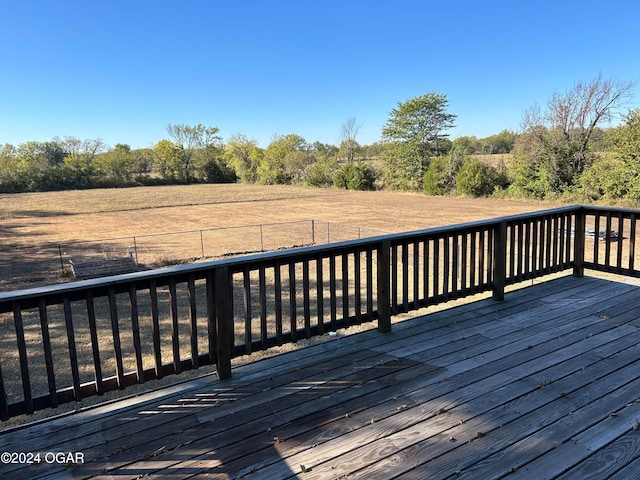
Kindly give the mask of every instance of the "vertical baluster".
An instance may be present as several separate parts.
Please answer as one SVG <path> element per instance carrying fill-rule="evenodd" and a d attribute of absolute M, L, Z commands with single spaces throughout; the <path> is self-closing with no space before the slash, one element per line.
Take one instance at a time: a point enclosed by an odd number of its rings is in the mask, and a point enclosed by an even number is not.
<path fill-rule="evenodd" d="M 439 256 L 440 248 L 440 237 L 433 238 L 433 296 L 437 304 L 439 293 L 440 266 L 440 254 Z"/>
<path fill-rule="evenodd" d="M 545 273 L 550 273 L 553 260 L 553 255 L 552 251 L 554 243 L 554 238 L 552 230 L 553 216 L 546 216 L 546 252 Z"/>
<path fill-rule="evenodd" d="M 554 272 L 557 271 L 558 261 L 558 244 L 559 242 L 558 237 L 559 233 L 558 222 L 558 215 L 554 213 L 549 219 L 551 226 L 550 238 L 552 243 L 552 252 L 550 256 L 549 269 L 550 272 Z"/>
<path fill-rule="evenodd" d="M 155 369 L 155 375 L 157 379 L 162 379 L 163 373 L 161 347 L 160 337 L 159 316 L 157 289 L 156 281 L 152 279 L 149 286 L 149 290 L 151 306 L 151 320 L 152 338 Z"/>
<path fill-rule="evenodd" d="M 509 266 L 508 271 L 508 278 L 514 279 L 516 275 L 516 262 L 515 258 L 516 250 L 516 246 L 515 244 L 518 230 L 518 226 L 515 221 L 510 223 L 507 227 L 508 249 L 508 262 Z"/>
<path fill-rule="evenodd" d="M 261 264 L 258 269 L 259 279 L 259 292 L 260 314 L 260 319 L 261 341 L 262 349 L 268 349 L 268 338 L 267 315 L 266 283 L 266 273 L 264 264 Z"/>
<path fill-rule="evenodd" d="M 459 243 L 459 235 L 456 233 L 451 236 L 452 259 L 451 264 L 451 292 L 454 299 L 458 295 L 459 287 L 459 262 L 460 258 Z"/>
<path fill-rule="evenodd" d="M 529 278 L 531 273 L 530 265 L 531 245 L 531 220 L 527 220 L 524 225 L 524 254 L 523 252 L 524 260 L 524 264 L 523 268 L 524 278 Z"/>
<path fill-rule="evenodd" d="M 190 341 L 192 365 L 194 369 L 199 368 L 199 357 L 198 338 L 197 315 L 197 304 L 195 282 L 195 278 L 193 274 L 189 274 L 187 286 L 188 288 L 188 296 L 190 323 Z"/>
<path fill-rule="evenodd" d="M 29 370 L 25 337 L 23 324 L 22 311 L 19 302 L 15 301 L 13 304 L 13 313 L 18 353 L 20 362 L 20 371 L 22 383 L 23 399 L 26 413 L 31 414 L 34 410 Z M 75 355 L 75 344 L 72 336 L 69 340 L 70 355 Z M 70 330 L 67 325 L 67 332 Z M 76 364 L 76 372 L 77 370 L 77 362 Z M 73 336 L 73 331 L 71 335 Z"/>
<path fill-rule="evenodd" d="M 420 260 L 419 241 L 414 239 L 412 246 L 413 252 L 413 295 L 414 309 L 419 308 L 420 302 L 419 286 L 420 284 L 419 276 L 420 272 Z"/>
<path fill-rule="evenodd" d="M 392 314 L 398 313 L 398 280 L 399 282 L 398 273 L 398 244 L 392 244 L 391 249 L 391 304 Z"/>
<path fill-rule="evenodd" d="M 324 288 L 323 265 L 323 260 L 322 256 L 318 256 L 315 261 L 316 263 L 316 286 L 317 308 L 317 319 L 318 333 L 323 335 L 324 331 Z"/>
<path fill-rule="evenodd" d="M 124 376 L 124 372 L 122 352 L 119 330 L 116 296 L 114 288 L 109 288 L 108 296 L 113 343 L 116 362 L 116 373 L 119 389 L 125 389 Z"/>
<path fill-rule="evenodd" d="M 80 402 L 82 398 L 80 384 L 80 379 L 78 362 L 77 351 L 75 341 L 75 336 L 72 318 L 71 304 L 69 298 L 65 296 L 63 299 L 63 308 L 67 333 L 70 359 L 70 363 L 73 383 L 74 397 L 76 402 Z"/>
<path fill-rule="evenodd" d="M 373 317 L 373 249 L 369 246 L 366 251 L 366 266 L 367 276 L 366 280 L 367 286 L 367 319 L 372 321 Z"/>
<path fill-rule="evenodd" d="M 599 244 L 600 222 L 600 213 L 596 211 L 594 218 L 594 235 L 593 240 L 594 244 L 593 249 L 593 261 L 596 265 L 600 265 L 599 252 Z"/>
<path fill-rule="evenodd" d="M 173 357 L 173 364 L 174 372 L 177 374 L 181 373 L 180 341 L 179 336 L 179 322 L 178 303 L 175 277 L 171 277 L 169 284 L 169 295 L 171 326 L 172 349 Z"/>
<path fill-rule="evenodd" d="M 134 352 L 136 363 L 137 382 L 140 384 L 144 383 L 144 370 L 142 360 L 142 350 L 139 323 L 139 317 L 137 297 L 137 292 L 135 284 L 131 283 L 129 293 L 133 341 Z"/>
<path fill-rule="evenodd" d="M 572 222 L 572 213 L 570 212 L 566 214 L 565 243 L 565 262 L 567 267 L 569 267 L 571 262 L 572 256 L 571 251 L 572 253 L 572 238 L 571 231 L 575 228 Z"/>
<path fill-rule="evenodd" d="M 335 264 L 336 258 L 334 254 L 329 257 L 330 275 L 329 281 L 330 287 L 330 313 L 331 331 L 335 331 L 336 329 L 337 312 L 336 283 L 336 266 Z"/>
<path fill-rule="evenodd" d="M 486 232 L 483 228 L 478 232 L 479 238 L 479 256 L 478 261 L 479 275 L 479 285 L 484 286 L 487 282 L 488 274 L 489 274 L 487 265 L 486 264 L 486 255 L 485 248 Z"/>
<path fill-rule="evenodd" d="M 476 291 L 477 286 L 482 283 L 481 280 L 476 282 L 476 278 L 477 246 L 477 238 L 478 232 L 474 230 L 470 232 L 470 236 L 471 240 L 470 245 L 469 273 L 469 286 L 472 292 Z"/>
<path fill-rule="evenodd" d="M 354 253 L 354 306 L 356 323 L 361 323 L 362 311 L 362 305 L 361 278 L 362 274 L 361 269 L 361 252 L 358 248 Z"/>
<path fill-rule="evenodd" d="M 297 341 L 297 307 L 296 296 L 297 292 L 296 285 L 295 262 L 291 262 L 289 265 L 289 289 L 290 311 L 290 329 L 293 343 Z"/>
<path fill-rule="evenodd" d="M 0 363 L 0 417 L 3 421 L 7 421 L 10 417 L 9 418 L 8 398 L 7 393 L 5 388 L 1 365 L 1 360 Z"/>
<path fill-rule="evenodd" d="M 49 325 L 47 311 L 44 297 L 39 298 L 39 315 L 42 334 L 44 355 L 47 376 L 49 395 L 49 406 L 54 408 L 58 406 L 58 401 L 56 387 L 51 341 L 50 342 Z M 92 337 L 92 344 L 93 342 L 93 335 Z M 98 385 L 96 381 L 96 386 Z"/>
<path fill-rule="evenodd" d="M 538 234 L 538 219 L 532 219 L 532 225 L 531 223 L 532 228 L 531 237 L 532 241 L 531 256 L 531 276 L 534 277 L 538 266 L 537 261 L 539 249 Z"/>
<path fill-rule="evenodd" d="M 408 305 L 409 301 L 408 296 L 409 287 L 408 283 L 409 273 L 408 248 L 408 242 L 404 242 L 401 244 L 402 250 L 402 304 L 403 306 L 402 311 L 407 313 L 408 309 Z"/>
<path fill-rule="evenodd" d="M 524 235 L 525 221 L 518 222 L 517 251 L 517 263 L 516 267 L 517 273 L 517 277 L 520 281 L 524 279 L 523 270 L 524 244 Z"/>
<path fill-rule="evenodd" d="M 252 352 L 252 305 L 251 293 L 250 272 L 246 265 L 243 271 L 243 295 L 245 316 L 244 323 L 245 350 L 245 354 L 250 355 Z"/>
<path fill-rule="evenodd" d="M 450 243 L 451 239 L 447 234 L 442 238 L 443 244 L 443 284 L 443 296 L 445 301 L 449 300 L 450 285 L 449 281 L 450 279 L 450 264 L 451 260 L 450 251 Z"/>
<path fill-rule="evenodd" d="M 605 216 L 606 217 L 605 243 L 605 265 L 608 270 L 611 265 L 611 223 L 611 213 L 607 212 Z"/>
<path fill-rule="evenodd" d="M 342 316 L 344 325 L 349 325 L 350 314 L 349 313 L 349 256 L 348 252 L 343 252 L 341 256 L 342 272 Z"/>
<path fill-rule="evenodd" d="M 468 280 L 467 273 L 468 251 L 468 238 L 469 232 L 464 231 L 461 235 L 462 237 L 462 252 L 461 261 L 460 265 L 461 273 L 460 287 L 463 292 L 470 286 Z"/>
<path fill-rule="evenodd" d="M 558 255 L 559 253 L 558 262 L 558 270 L 563 269 L 565 264 L 565 255 L 566 253 L 564 247 L 565 243 L 566 227 L 566 214 L 561 214 L 559 217 L 559 225 L 558 230 L 559 234 L 559 238 L 558 242 L 559 246 Z"/>
<path fill-rule="evenodd" d="M 430 239 L 426 238 L 423 243 L 423 283 L 424 301 L 424 306 L 428 306 L 430 296 L 429 292 L 430 280 L 430 270 L 429 266 L 430 260 L 430 254 L 429 256 L 430 249 L 429 247 L 430 243 Z"/>
<path fill-rule="evenodd" d="M 91 290 L 86 292 L 86 297 L 85 304 L 86 302 L 88 320 L 92 347 L 92 352 L 94 367 L 94 377 L 97 395 L 102 395 L 104 391 L 102 368 L 100 357 L 99 344 L 95 310 L 93 296 Z"/>
<path fill-rule="evenodd" d="M 636 214 L 631 212 L 630 219 L 630 224 L 629 247 L 629 268 L 630 272 L 634 272 L 635 266 L 634 259 L 635 261 L 635 247 L 636 241 L 635 243 L 636 235 Z"/>
<path fill-rule="evenodd" d="M 277 262 L 274 266 L 274 293 L 275 297 L 274 301 L 275 307 L 276 337 L 278 345 L 283 345 L 283 323 L 282 300 L 282 292 L 281 269 L 281 265 Z"/>
<path fill-rule="evenodd" d="M 624 219 L 621 212 L 618 216 L 618 235 L 616 244 L 617 248 L 617 258 L 616 265 L 619 274 L 622 267 L 622 250 L 624 235 Z"/>

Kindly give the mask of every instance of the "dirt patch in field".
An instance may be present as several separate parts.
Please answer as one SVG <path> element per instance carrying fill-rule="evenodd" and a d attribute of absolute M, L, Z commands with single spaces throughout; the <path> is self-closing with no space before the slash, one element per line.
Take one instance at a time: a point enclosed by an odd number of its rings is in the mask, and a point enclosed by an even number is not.
<path fill-rule="evenodd" d="M 252 189 L 244 185 L 156 187 L 149 189 L 119 189 L 76 192 L 64 192 L 24 196 L 19 198 L 3 196 L 3 219 L 0 224 L 0 291 L 4 291 L 65 281 L 60 264 L 58 246 L 78 241 L 95 240 L 95 244 L 87 244 L 88 249 L 101 247 L 101 239 L 128 237 L 215 228 L 309 220 L 338 223 L 385 232 L 400 232 L 460 223 L 550 208 L 555 205 L 541 202 L 443 197 L 430 197 L 420 194 L 389 192 L 352 192 L 333 189 L 315 189 L 288 187 L 256 187 Z M 230 241 L 242 242 L 243 230 L 229 232 Z M 190 252 L 182 258 L 198 257 Z M 281 231 L 293 228 L 283 224 Z M 159 260 L 172 261 L 159 254 Z M 72 202 L 83 202 L 80 206 Z M 178 206 L 167 206 L 168 202 Z"/>

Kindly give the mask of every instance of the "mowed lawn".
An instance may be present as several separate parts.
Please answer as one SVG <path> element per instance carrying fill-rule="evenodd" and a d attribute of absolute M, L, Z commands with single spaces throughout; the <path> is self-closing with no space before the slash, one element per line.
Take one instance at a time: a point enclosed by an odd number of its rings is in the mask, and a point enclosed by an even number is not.
<path fill-rule="evenodd" d="M 235 184 L 166 186 L 0 195 L 0 291 L 61 281 L 40 268 L 35 268 L 31 281 L 18 280 L 16 272 L 29 275 L 29 265 L 45 261 L 55 264 L 58 245 L 72 242 L 138 236 L 205 229 L 308 220 L 337 223 L 385 232 L 400 232 L 465 222 L 549 208 L 557 205 L 549 203 L 485 198 L 430 197 L 423 194 L 381 191 L 369 192 L 353 192 L 332 188 L 322 189 L 292 186 L 266 186 Z M 239 229 L 231 235 L 241 244 L 244 230 Z"/>

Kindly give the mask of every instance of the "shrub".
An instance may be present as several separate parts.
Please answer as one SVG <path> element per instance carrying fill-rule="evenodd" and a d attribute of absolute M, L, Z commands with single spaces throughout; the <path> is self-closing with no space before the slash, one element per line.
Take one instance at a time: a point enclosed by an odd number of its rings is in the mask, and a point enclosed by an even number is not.
<path fill-rule="evenodd" d="M 375 186 L 375 181 L 377 176 L 375 170 L 371 167 L 361 162 L 354 164 L 347 164 L 336 171 L 333 181 L 336 187 L 351 190 L 374 190 Z"/>
<path fill-rule="evenodd" d="M 426 195 L 444 195 L 450 192 L 450 180 L 446 172 L 447 159 L 444 157 L 439 157 L 432 160 L 428 168 L 423 175 L 423 190 Z"/>
<path fill-rule="evenodd" d="M 493 168 L 476 159 L 468 159 L 463 164 L 459 170 L 455 178 L 456 184 L 456 190 L 461 194 L 476 197 L 489 195 L 493 192 L 496 185 L 497 171 Z"/>
<path fill-rule="evenodd" d="M 619 199 L 627 197 L 633 197 L 637 195 L 637 188 L 633 188 L 637 182 L 637 174 L 631 170 L 624 161 L 614 158 L 600 158 L 593 163 L 590 167 L 585 170 L 579 179 L 579 185 L 583 192 L 589 200 L 597 200 L 602 198 L 611 199 Z"/>

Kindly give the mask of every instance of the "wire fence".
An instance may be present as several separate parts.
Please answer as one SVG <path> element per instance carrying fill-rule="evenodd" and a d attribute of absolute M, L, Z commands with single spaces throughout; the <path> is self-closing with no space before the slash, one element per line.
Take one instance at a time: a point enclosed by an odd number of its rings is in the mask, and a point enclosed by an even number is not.
<path fill-rule="evenodd" d="M 0 292 L 60 282 L 72 279 L 70 260 L 81 261 L 122 257 L 131 255 L 139 266 L 145 268 L 156 268 L 168 265 L 191 262 L 207 259 L 270 251 L 363 238 L 389 233 L 369 228 L 312 219 L 308 220 L 211 228 L 194 230 L 96 239 L 80 241 L 42 244 L 38 245 L 5 245 L 0 248 Z"/>

